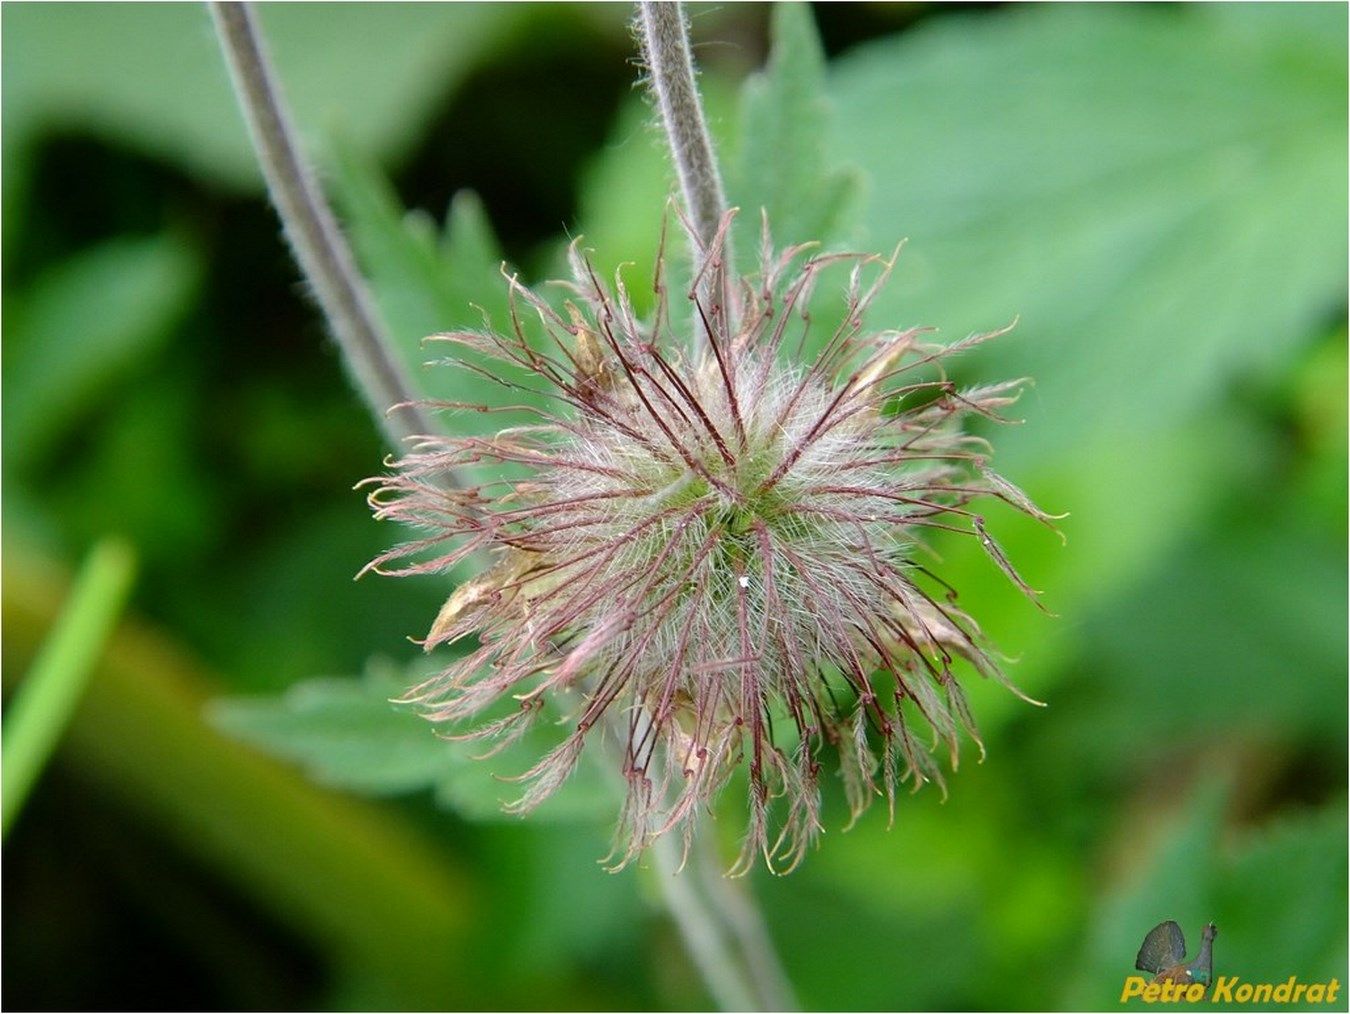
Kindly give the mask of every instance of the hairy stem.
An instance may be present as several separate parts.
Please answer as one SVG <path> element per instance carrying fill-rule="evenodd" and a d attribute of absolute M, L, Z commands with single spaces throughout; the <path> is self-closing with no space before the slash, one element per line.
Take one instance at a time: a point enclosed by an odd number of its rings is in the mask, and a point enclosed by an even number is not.
<path fill-rule="evenodd" d="M 651 846 L 667 903 L 679 924 L 690 953 L 723 1009 L 744 1009 L 732 1003 L 737 992 L 748 992 L 757 1010 L 794 1010 L 793 992 L 752 895 L 724 876 L 714 849 L 707 842 L 696 843 L 691 858 L 703 896 L 677 878 L 672 845 L 662 837 Z M 693 269 L 710 283 L 715 273 L 705 271 L 704 256 L 712 249 L 728 205 L 697 89 L 686 17 L 681 3 L 643 0 L 639 4 L 638 28 L 644 57 L 694 233 Z M 721 245 L 722 277 L 733 277 L 730 235 L 725 236 Z M 722 295 L 712 291 L 709 302 L 716 302 Z"/>
<path fill-rule="evenodd" d="M 789 1011 L 798 1009 L 793 989 L 770 937 L 761 911 L 743 882 L 726 876 L 721 862 L 710 842 L 705 837 L 694 844 L 692 859 L 696 872 L 710 901 L 717 910 L 735 940 L 745 964 L 748 976 L 764 1010 Z"/>
<path fill-rule="evenodd" d="M 638 27 L 645 62 L 678 175 L 685 203 L 698 240 L 694 258 L 699 269 L 703 250 L 710 248 L 728 206 L 712 143 L 708 133 L 696 83 L 685 14 L 682 3 L 644 0 L 639 5 Z M 722 253 L 727 273 L 732 275 L 729 239 Z"/>
<path fill-rule="evenodd" d="M 755 995 L 747 975 L 717 919 L 697 890 L 694 881 L 681 874 L 674 844 L 664 836 L 657 839 L 651 847 L 662 897 L 680 932 L 688 952 L 719 1008 L 725 1011 L 768 1010 Z"/>
<path fill-rule="evenodd" d="M 239 2 L 210 2 L 209 6 L 269 192 L 292 250 L 340 348 L 347 367 L 388 442 L 397 449 L 411 436 L 436 432 L 434 424 L 416 403 L 417 395 L 392 346 L 356 266 L 355 259 L 298 144 L 286 105 L 250 4 Z"/>
<path fill-rule="evenodd" d="M 408 437 L 437 430 L 419 406 L 411 383 L 395 355 L 337 223 L 295 138 L 287 109 L 249 4 L 212 1 L 210 8 L 268 188 L 296 258 L 319 303 L 357 385 L 390 443 L 397 447 Z M 784 1010 L 792 1007 L 791 992 L 752 898 L 721 876 L 714 853 L 704 847 L 694 856 L 701 869 L 698 878 L 679 877 L 673 844 L 663 837 L 652 845 L 662 896 L 715 1000 L 725 1010 Z M 683 11 L 678 3 L 643 3 L 639 7 L 643 46 L 696 236 L 695 266 L 714 241 L 726 202 L 696 88 Z M 723 246 L 724 265 L 730 274 L 730 250 Z"/>

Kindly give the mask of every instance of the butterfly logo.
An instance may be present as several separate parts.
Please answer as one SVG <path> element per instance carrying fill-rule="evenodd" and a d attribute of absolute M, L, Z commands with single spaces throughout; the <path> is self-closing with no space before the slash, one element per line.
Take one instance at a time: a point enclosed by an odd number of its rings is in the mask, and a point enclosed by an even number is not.
<path fill-rule="evenodd" d="M 1153 983 L 1201 984 L 1207 987 L 1212 981 L 1212 944 L 1217 932 L 1215 924 L 1209 923 L 1204 927 L 1198 952 L 1189 962 L 1185 961 L 1186 945 L 1183 933 L 1177 922 L 1168 920 L 1154 927 L 1146 936 L 1136 958 L 1136 969 L 1154 974 Z"/>

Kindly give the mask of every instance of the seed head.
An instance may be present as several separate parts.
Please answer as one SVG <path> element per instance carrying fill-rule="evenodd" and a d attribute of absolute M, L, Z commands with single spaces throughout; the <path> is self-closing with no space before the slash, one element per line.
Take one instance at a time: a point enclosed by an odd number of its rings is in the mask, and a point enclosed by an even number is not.
<path fill-rule="evenodd" d="M 621 279 L 607 287 L 574 244 L 562 312 L 511 278 L 511 333 L 457 332 L 435 336 L 524 373 L 556 406 L 493 437 L 426 437 L 381 480 L 370 497 L 374 512 L 422 528 L 427 537 L 386 553 L 370 566 L 387 573 L 438 572 L 477 552 L 492 563 L 450 596 L 424 642 L 427 649 L 477 635 L 474 649 L 408 695 L 434 722 L 469 723 L 468 737 L 510 743 L 548 710 L 569 724 L 555 748 L 521 776 L 525 792 L 509 809 L 528 812 L 571 774 L 587 742 L 601 736 L 617 739 L 627 791 L 612 859 L 621 867 L 657 837 L 679 827 L 688 845 L 696 816 L 743 765 L 748 770 L 748 833 L 734 871 L 749 870 L 757 855 L 790 870 L 821 830 L 819 781 L 824 763 L 836 764 L 855 820 L 878 794 L 893 808 L 898 782 L 943 781 L 931 748 L 943 741 L 955 768 L 961 731 L 979 739 L 951 661 L 961 655 L 983 675 L 1008 683 L 969 617 L 919 557 L 929 529 L 952 529 L 975 535 L 995 563 L 1031 596 L 969 504 L 978 497 L 998 498 L 1048 524 L 1051 519 L 985 464 L 989 445 L 959 428 L 967 413 L 993 418 L 1016 399 L 1021 380 L 960 389 L 943 372 L 942 360 L 1004 332 L 978 333 L 946 347 L 925 342 L 925 329 L 865 331 L 862 316 L 895 262 L 873 256 L 810 254 L 805 246 L 773 253 L 765 224 L 760 273 L 732 282 L 720 264 L 729 215 L 690 289 L 694 325 L 673 326 L 659 257 L 652 320 L 638 320 Z M 807 308 L 822 270 L 851 264 L 843 317 L 810 363 L 798 362 L 811 323 Z M 488 464 L 509 477 L 464 489 L 438 482 L 450 471 Z M 528 335 L 518 308 L 534 310 L 542 334 Z M 929 727 L 932 745 L 916 739 L 916 721 Z M 513 387 L 506 368 L 483 373 Z"/>

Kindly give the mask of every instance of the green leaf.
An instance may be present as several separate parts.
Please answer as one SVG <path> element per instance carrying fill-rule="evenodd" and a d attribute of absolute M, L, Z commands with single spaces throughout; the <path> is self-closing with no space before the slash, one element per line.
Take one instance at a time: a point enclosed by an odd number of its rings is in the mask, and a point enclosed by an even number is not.
<path fill-rule="evenodd" d="M 801 868 L 762 895 L 774 932 L 805 1009 L 890 1010 L 898 1009 L 1043 1010 L 1053 997 L 1054 974 L 1067 942 L 1079 934 L 1090 888 L 1079 855 L 1063 847 L 1040 805 L 1038 773 L 1013 767 L 1003 750 L 981 764 L 967 754 L 946 795 L 934 784 L 899 797 L 892 827 L 881 801 L 846 831 L 848 812 L 835 778 L 821 778 L 825 786 L 824 837 Z M 892 973 L 883 977 L 870 974 L 882 962 Z M 858 945 L 836 946 L 841 933 Z M 982 969 L 979 977 L 963 974 L 969 967 Z M 829 961 L 811 960 L 825 952 Z"/>
<path fill-rule="evenodd" d="M 996 537 L 1061 620 L 1043 621 L 1014 593 L 996 586 L 974 540 L 939 540 L 943 573 L 998 647 L 1027 660 L 1009 669 L 1018 683 L 1055 704 L 1050 683 L 1073 672 L 1085 615 L 1149 574 L 1206 519 L 1232 483 L 1253 480 L 1251 421 L 1224 399 L 1242 375 L 1281 374 L 1344 298 L 1345 55 L 1332 42 L 1344 29 L 1344 12 L 1330 8 L 1287 14 L 1271 7 L 1253 21 L 1219 8 L 1179 8 L 1165 17 L 1155 9 L 1062 5 L 934 20 L 902 36 L 857 49 L 834 64 L 831 93 L 839 110 L 830 147 L 873 177 L 863 215 L 874 250 L 910 237 L 895 273 L 868 317 L 871 327 L 939 324 L 949 339 L 1022 317 L 1017 330 L 954 366 L 962 381 L 1029 375 L 1036 381 L 1016 413 L 1027 425 L 991 432 L 998 469 L 1052 511 L 1067 510 L 1067 547 L 1018 519 L 990 514 Z M 1025 707 L 987 683 L 972 684 L 973 709 L 990 731 Z"/>
<path fill-rule="evenodd" d="M 427 393 L 451 380 L 420 368 L 432 355 L 421 342 L 430 334 L 457 328 L 477 328 L 483 325 L 482 313 L 475 305 L 485 308 L 499 325 L 506 325 L 506 281 L 502 274 L 502 254 L 480 201 L 472 192 L 462 191 L 455 195 L 442 231 L 424 211 L 405 211 L 392 187 L 372 161 L 344 142 L 332 159 L 334 195 L 396 347 Z"/>
<path fill-rule="evenodd" d="M 3 822 L 0 832 L 6 836 L 81 698 L 85 685 L 123 608 L 135 574 L 135 555 L 128 545 L 115 539 L 108 539 L 96 545 L 87 558 L 71 596 L 4 715 L 2 782 Z"/>
<path fill-rule="evenodd" d="M 523 368 L 469 354 L 460 346 L 427 338 L 442 331 L 490 329 L 506 333 L 512 326 L 506 267 L 481 200 L 471 191 L 460 191 L 453 198 L 443 230 L 423 211 L 404 211 L 391 186 L 370 161 L 343 144 L 333 161 L 335 195 L 397 353 L 404 361 L 418 393 L 425 399 L 455 404 L 437 409 L 446 430 L 457 435 L 491 435 L 511 425 L 538 421 L 520 406 L 552 409 L 555 405 Z M 500 477 L 503 469 L 465 467 L 459 470 L 460 477 L 475 482 Z M 524 328 L 533 341 L 530 314 L 522 313 Z M 492 378 L 522 385 L 510 389 Z"/>
<path fill-rule="evenodd" d="M 759 250 L 762 207 L 767 213 L 774 242 L 779 248 L 810 240 L 828 244 L 843 233 L 845 216 L 856 203 L 861 179 L 856 170 L 833 168 L 826 142 L 826 130 L 831 110 L 825 95 L 825 59 L 808 3 L 780 3 L 772 6 L 772 49 L 767 67 L 747 80 L 741 95 L 737 152 L 728 160 L 730 203 L 742 207 L 738 231 L 742 259 Z"/>
<path fill-rule="evenodd" d="M 1088 611 L 1083 633 L 1088 656 L 1094 659 L 1093 678 L 1069 690 L 1065 705 L 1097 716 L 1091 724 L 1067 722 L 1059 729 L 1061 752 L 1082 753 L 1090 769 L 1175 749 L 1179 744 L 1231 736 L 1235 730 L 1256 730 L 1272 741 L 1343 743 L 1347 604 L 1344 567 L 1345 541 L 1342 529 L 1319 530 L 1300 510 L 1288 510 L 1278 526 L 1268 524 L 1273 511 L 1261 501 L 1218 532 L 1179 548 L 1167 565 L 1126 595 Z"/>
<path fill-rule="evenodd" d="M 873 312 L 873 322 L 935 324 L 956 336 L 1022 318 L 1016 334 L 991 346 L 980 367 L 1036 377 L 1034 425 L 999 444 L 1004 457 L 1021 460 L 1079 449 L 1104 432 L 1155 433 L 1188 418 L 1239 375 L 1270 369 L 1344 304 L 1346 196 L 1345 9 L 1328 6 L 1300 11 L 1266 8 L 1257 23 L 1223 5 L 1183 8 L 1053 5 L 1011 9 L 977 19 L 948 18 L 858 50 L 838 61 L 831 91 L 839 110 L 831 147 L 866 169 L 874 182 L 864 209 L 872 246 L 884 249 L 904 235 L 911 239 L 894 278 Z"/>
<path fill-rule="evenodd" d="M 82 129 L 171 158 L 202 177 L 235 187 L 256 188 L 262 183 L 205 7 L 191 4 L 56 4 L 7 7 L 3 15 L 4 145 L 53 127 Z M 448 91 L 530 15 L 529 4 L 284 4 L 260 6 L 259 15 L 298 124 L 308 131 L 339 125 L 364 150 L 395 160 L 410 148 Z"/>
<path fill-rule="evenodd" d="M 200 279 L 201 267 L 197 250 L 181 236 L 173 233 L 151 237 L 114 239 L 85 251 L 51 269 L 13 298 L 8 310 L 3 412 L 5 453 L 9 467 L 26 465 L 39 460 L 90 405 L 122 376 L 158 351 L 191 305 Z"/>
<path fill-rule="evenodd" d="M 1155 587 L 1151 611 L 1159 620 L 1150 639 L 1114 639 L 1126 660 L 1126 681 L 1132 673 L 1165 671 L 1169 664 L 1191 675 L 1191 693 L 1214 703 L 1192 719 L 1191 734 L 1207 728 L 1220 731 L 1232 721 L 1249 720 L 1259 700 L 1259 715 L 1270 731 L 1281 728 L 1292 734 L 1319 735 L 1332 742 L 1343 737 L 1345 724 L 1337 719 L 1344 700 L 1347 602 L 1344 567 L 1344 531 L 1319 531 L 1291 510 L 1275 531 L 1268 530 L 1268 513 L 1248 517 L 1223 534 L 1218 544 L 1188 555 L 1167 588 Z M 1164 644 L 1173 647 L 1170 653 L 1158 651 Z M 1120 613 L 1108 622 L 1120 623 Z"/>
<path fill-rule="evenodd" d="M 482 201 L 471 191 L 459 191 L 453 197 L 441 238 L 440 247 L 446 267 L 442 277 L 446 290 L 446 303 L 456 314 L 456 324 L 463 313 L 466 323 L 482 323 L 482 314 L 479 308 L 504 326 L 508 308 L 501 250 Z"/>
<path fill-rule="evenodd" d="M 345 148 L 336 160 L 335 193 L 394 344 L 422 395 L 429 399 L 500 408 L 523 404 L 547 405 L 547 399 L 500 386 L 463 364 L 476 361 L 457 346 L 423 340 L 434 333 L 454 330 L 507 329 L 511 327 L 507 285 L 501 253 L 479 198 L 466 190 L 455 195 L 442 231 L 422 212 L 404 212 L 395 193 L 371 162 Z M 486 413 L 454 408 L 445 416 L 447 429 L 460 434 L 488 434 L 522 420 L 521 413 Z M 530 379 L 495 362 L 489 372 L 523 382 Z"/>
<path fill-rule="evenodd" d="M 604 149 L 583 170 L 579 184 L 579 215 L 583 246 L 594 251 L 596 266 L 602 277 L 611 278 L 619 265 L 624 264 L 631 297 L 641 312 L 652 306 L 650 279 L 654 270 L 662 217 L 673 194 L 677 193 L 663 140 L 652 122 L 652 109 L 642 96 L 635 95 L 622 104 Z M 666 243 L 675 258 L 683 257 L 684 239 L 672 215 Z M 566 267 L 561 252 L 554 260 L 561 272 Z M 705 104 L 709 96 L 708 81 L 704 80 Z"/>
<path fill-rule="evenodd" d="M 1339 803 L 1318 811 L 1290 815 L 1247 837 L 1229 865 L 1214 898 L 1215 918 L 1229 932 L 1221 939 L 1225 966 L 1242 972 L 1247 981 L 1283 981 L 1295 973 L 1304 981 L 1337 977 L 1346 982 L 1347 843 L 1345 806 Z"/>
<path fill-rule="evenodd" d="M 664 137 L 645 96 L 636 94 L 622 105 L 606 145 L 581 174 L 578 194 L 580 234 L 601 278 L 612 278 L 621 267 L 634 305 L 639 313 L 651 311 L 653 300 L 652 283 L 663 220 L 667 221 L 666 253 L 667 285 L 673 307 L 681 303 L 688 283 L 688 248 L 682 228 L 667 206 L 672 199 L 679 201 L 679 190 Z M 709 129 L 717 143 L 724 142 L 734 96 L 720 79 L 706 75 L 699 82 Z M 553 264 L 558 275 L 566 272 L 562 243 Z"/>
<path fill-rule="evenodd" d="M 189 385 L 161 382 L 161 378 L 179 375 L 173 367 L 157 373 L 158 362 L 144 376 L 121 386 L 130 395 L 119 399 L 63 447 L 63 463 L 30 487 L 43 501 L 42 531 L 60 530 L 67 538 L 96 539 L 112 526 L 135 545 L 148 573 L 193 569 L 213 544 L 229 506 L 226 486 L 231 480 L 211 471 L 198 447 L 188 440 L 170 439 L 168 435 L 191 433 L 201 414 L 201 396 Z M 204 581 L 219 589 L 221 575 L 214 573 Z"/>
<path fill-rule="evenodd" d="M 386 675 L 357 680 L 337 678 L 311 680 L 294 685 L 282 698 L 215 701 L 210 714 L 215 726 L 276 756 L 299 762 L 317 782 L 373 795 L 397 795 L 421 790 L 434 785 L 451 759 L 450 745 L 432 737 L 430 728 L 413 715 L 395 709 L 388 700 L 401 689 L 395 680 Z"/>
<path fill-rule="evenodd" d="M 478 760 L 488 745 L 445 739 L 423 718 L 390 702 L 406 691 L 411 682 L 390 666 L 376 664 L 363 679 L 319 678 L 297 684 L 281 697 L 221 699 L 213 703 L 210 717 L 218 728 L 273 755 L 299 764 L 319 783 L 369 795 L 389 797 L 432 789 L 438 803 L 471 820 L 504 820 L 503 804 L 520 796 L 522 788 L 509 780 L 521 774 L 566 736 L 545 719 L 517 742 L 489 759 Z M 615 796 L 593 746 L 566 784 L 533 815 L 532 819 L 591 820 L 618 812 Z"/>

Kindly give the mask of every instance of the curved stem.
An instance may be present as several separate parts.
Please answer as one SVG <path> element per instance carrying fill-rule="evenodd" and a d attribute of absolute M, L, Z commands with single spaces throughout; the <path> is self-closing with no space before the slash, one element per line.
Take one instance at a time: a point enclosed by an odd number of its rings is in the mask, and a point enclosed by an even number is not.
<path fill-rule="evenodd" d="M 703 250 L 711 247 L 728 206 L 712 143 L 707 130 L 696 83 L 685 14 L 681 3 L 661 0 L 643 0 L 639 5 L 638 27 L 643 54 L 679 178 L 685 203 L 699 243 L 694 250 L 694 261 L 699 262 Z M 723 249 L 725 273 L 732 276 L 729 237 Z"/>
<path fill-rule="evenodd" d="M 658 885 L 667 908 L 676 922 L 688 952 L 719 1008 L 724 1011 L 743 1011 L 772 1009 L 761 1005 L 716 916 L 698 894 L 690 878 L 681 875 L 675 846 L 666 836 L 652 843 L 650 851 L 655 861 Z"/>
<path fill-rule="evenodd" d="M 650 847 L 665 905 L 675 920 L 690 955 L 714 999 L 723 1010 L 789 1011 L 798 1009 L 792 989 L 754 900 L 740 883 L 727 876 L 714 848 L 704 838 L 696 841 L 685 860 L 686 872 L 681 872 L 676 847 L 667 837 L 660 837 Z"/>
<path fill-rule="evenodd" d="M 735 940 L 745 964 L 748 975 L 763 1010 L 788 1011 L 799 1009 L 792 986 L 768 932 L 762 913 L 743 881 L 730 878 L 725 874 L 722 862 L 705 837 L 694 844 L 692 857 L 696 872 L 710 901 L 718 911 Z"/>
<path fill-rule="evenodd" d="M 435 432 L 435 426 L 416 403 L 416 393 L 391 347 L 349 249 L 294 136 L 288 113 L 249 4 L 212 1 L 209 5 L 267 184 L 297 261 L 310 284 L 356 382 L 389 442 L 397 448 L 406 437 Z M 652 845 L 663 900 L 677 924 L 691 956 L 718 1004 L 726 1010 L 786 1010 L 792 1006 L 791 991 L 752 899 L 722 876 L 715 854 L 704 847 L 694 857 L 701 869 L 697 880 L 678 876 L 674 846 L 663 837 Z M 683 11 L 678 3 L 641 3 L 642 42 L 694 229 L 696 266 L 715 240 L 726 202 L 698 97 Z M 730 251 L 723 245 L 723 272 L 730 274 Z"/>
<path fill-rule="evenodd" d="M 281 89 L 262 40 L 250 3 L 212 1 L 209 6 L 266 183 L 292 250 L 339 345 L 346 364 L 389 444 L 398 449 L 408 437 L 436 432 L 434 424 L 416 402 L 418 397 L 401 363 L 395 355 L 346 242 L 297 141 Z"/>

